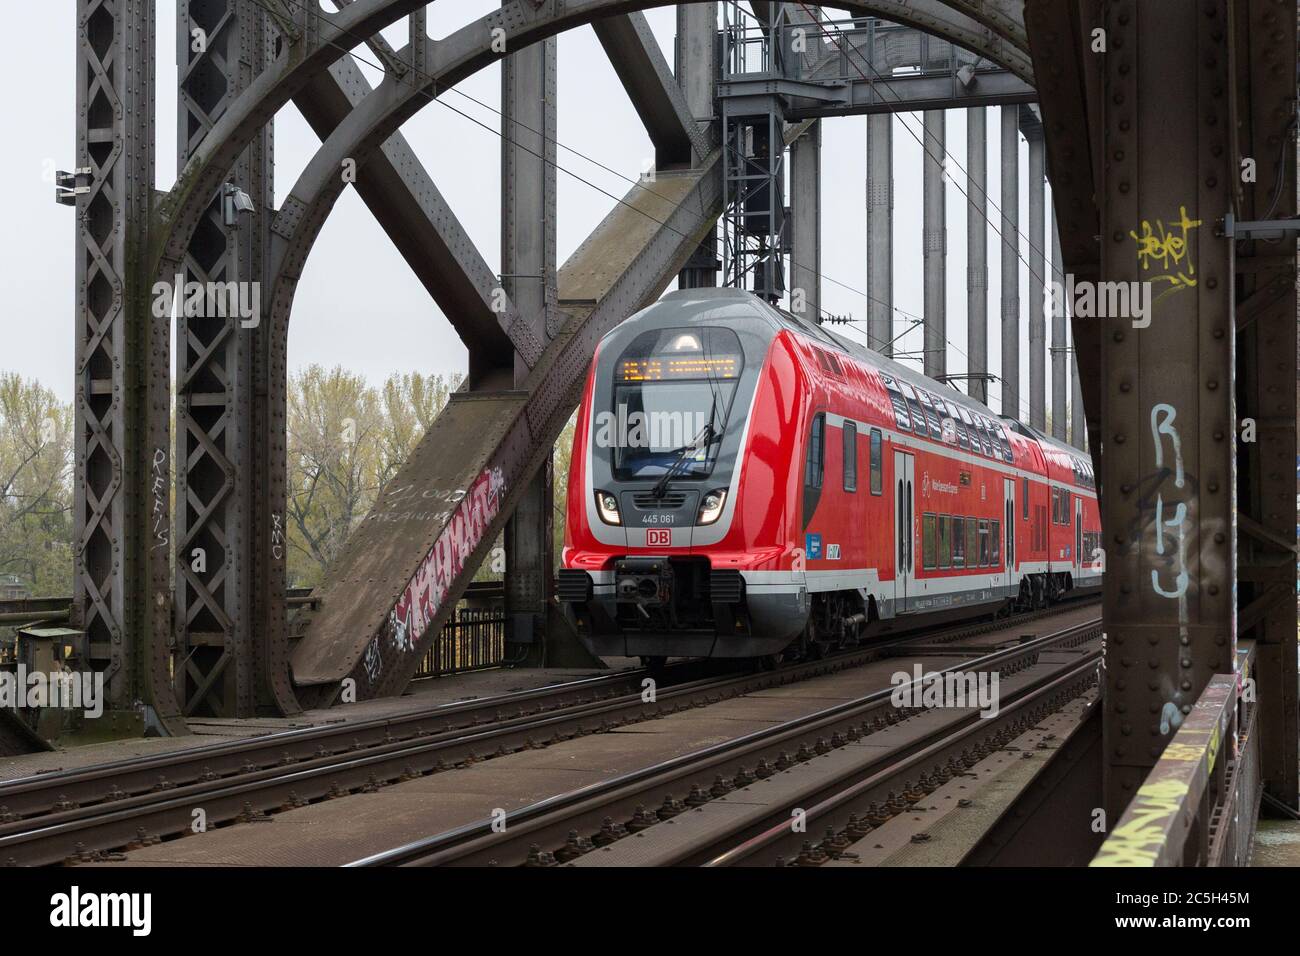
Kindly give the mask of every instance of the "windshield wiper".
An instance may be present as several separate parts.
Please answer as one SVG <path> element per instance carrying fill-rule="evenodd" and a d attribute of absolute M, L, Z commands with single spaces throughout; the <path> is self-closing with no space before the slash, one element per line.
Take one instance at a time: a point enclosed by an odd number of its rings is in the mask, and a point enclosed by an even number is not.
<path fill-rule="evenodd" d="M 666 491 L 668 482 L 677 475 L 680 468 L 688 459 L 688 453 L 709 447 L 714 439 L 714 423 L 716 416 L 717 406 L 715 397 L 711 409 L 709 420 L 693 440 L 679 449 L 678 456 L 658 480 L 651 490 L 651 495 L 656 499 L 662 499 Z"/>

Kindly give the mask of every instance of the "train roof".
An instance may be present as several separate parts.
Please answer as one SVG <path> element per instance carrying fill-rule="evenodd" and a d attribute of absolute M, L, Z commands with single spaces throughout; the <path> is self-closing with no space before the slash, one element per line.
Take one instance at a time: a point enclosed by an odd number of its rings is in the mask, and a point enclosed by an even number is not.
<path fill-rule="evenodd" d="M 819 324 L 776 307 L 748 291 L 727 287 L 678 290 L 663 296 L 651 309 L 667 305 L 676 305 L 688 314 L 684 317 L 706 320 L 722 309 L 734 313 L 747 308 L 752 314 L 769 319 L 775 328 L 789 328 L 819 343 L 848 355 L 867 366 L 916 387 L 939 394 L 945 401 L 1005 424 L 1020 435 L 1045 447 L 1083 462 L 1090 462 L 1088 454 L 1059 442 L 1020 420 L 996 413 L 985 404 L 953 387 L 929 378 L 923 374 L 857 342 L 837 334 Z"/>

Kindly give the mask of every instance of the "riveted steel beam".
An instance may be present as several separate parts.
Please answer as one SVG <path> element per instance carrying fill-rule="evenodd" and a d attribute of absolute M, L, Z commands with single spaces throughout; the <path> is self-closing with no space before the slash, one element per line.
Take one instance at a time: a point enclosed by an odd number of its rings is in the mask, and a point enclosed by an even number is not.
<path fill-rule="evenodd" d="M 272 123 L 266 123 L 239 158 L 228 181 L 210 199 L 177 274 L 186 284 L 186 294 L 177 299 L 176 398 L 175 684 L 177 696 L 187 716 L 248 717 L 262 710 L 293 713 L 298 708 L 264 641 L 267 631 L 259 626 L 259 541 L 269 532 L 254 525 L 256 477 L 253 454 L 265 368 L 260 289 L 265 285 L 273 200 Z M 221 116 L 266 66 L 276 34 L 263 7 L 249 0 L 184 0 L 176 21 L 179 70 L 178 113 L 178 165 L 182 167 Z M 220 309 L 210 296 L 192 310 L 188 284 L 237 291 Z M 239 209 L 231 198 L 237 189 L 251 200 L 251 209 Z"/>
<path fill-rule="evenodd" d="M 523 319 L 542 342 L 548 342 L 559 328 L 556 264 L 557 218 L 557 39 L 552 37 L 511 53 L 502 65 L 501 256 L 503 286 L 519 306 Z M 544 455 L 541 467 L 521 481 L 525 484 L 504 528 L 505 566 L 506 659 L 540 667 L 547 661 L 547 612 L 553 588 L 553 525 L 554 501 L 550 453 Z M 516 362 L 513 384 L 522 386 L 531 365 Z"/>
<path fill-rule="evenodd" d="M 395 131 L 371 157 L 353 187 L 464 342 L 471 355 L 470 384 L 481 377 L 478 365 L 509 366 L 514 347 L 507 330 L 513 328 L 518 315 L 514 305 L 403 135 Z M 346 58 L 335 63 L 294 97 L 294 103 L 322 141 L 329 137 L 347 115 L 373 90 L 353 60 Z M 519 351 L 535 362 L 539 349 L 536 340 L 519 341 Z"/>
<path fill-rule="evenodd" d="M 988 297 L 987 142 L 986 109 L 975 106 L 967 111 L 967 314 L 969 373 L 967 392 L 979 401 L 988 402 Z"/>
<path fill-rule="evenodd" d="M 223 115 L 157 208 L 158 229 L 150 251 L 160 277 L 176 267 L 209 197 L 259 128 L 315 76 L 368 37 L 425 4 L 425 0 L 355 0 L 340 12 L 329 14 L 310 4 L 303 4 L 298 12 L 299 36 L 286 45 L 273 67 L 263 72 Z M 669 0 L 576 0 L 562 4 L 549 0 L 539 5 L 531 0 L 511 0 L 507 4 L 435 43 L 426 39 L 421 56 L 433 64 L 436 51 L 445 66 L 414 82 L 408 74 L 401 82 L 428 97 L 436 87 L 450 86 L 501 56 L 493 47 L 494 31 L 503 31 L 516 48 L 599 18 L 668 4 Z M 957 14 L 936 0 L 862 0 L 842 5 L 853 14 L 873 15 L 928 31 L 989 58 L 1027 80 L 1031 74 L 1025 50 L 963 14 Z M 983 0 L 970 0 L 975 7 L 983 10 Z"/>
<path fill-rule="evenodd" d="M 1092 31 L 1101 25 L 1100 0 L 1028 0 L 1024 10 L 1046 147 L 1046 160 L 1062 253 L 1061 272 L 1085 283 L 1096 283 L 1099 273 L 1099 215 L 1096 184 L 1100 141 L 1100 67 L 1103 56 L 1092 49 L 1095 42 Z M 1081 398 L 1076 414 L 1085 416 L 1095 462 L 1098 457 L 1100 428 L 1100 325 L 1089 318 L 1071 320 L 1071 330 Z"/>
<path fill-rule="evenodd" d="M 71 623 L 85 631 L 90 668 L 103 674 L 108 708 L 131 709 L 139 702 L 149 709 L 148 723 L 172 733 L 186 732 L 171 688 L 167 639 L 170 630 L 169 375 L 169 323 L 153 317 L 147 251 L 149 216 L 156 167 L 152 124 L 155 74 L 154 0 L 77 0 L 77 167 L 89 169 L 89 189 L 76 196 L 76 326 L 74 529 L 75 570 Z"/>
<path fill-rule="evenodd" d="M 1020 364 L 1019 235 L 1019 107 L 1005 106 L 1000 109 L 1001 133 L 1001 181 L 999 201 L 1001 213 L 1000 243 L 1001 291 L 1001 383 L 1001 415 L 1016 419 L 1021 419 L 1019 377 Z"/>
<path fill-rule="evenodd" d="M 1118 308 L 1092 321 L 1101 327 L 1101 465 L 1106 564 L 1103 615 L 1107 634 L 1104 727 L 1106 812 L 1117 821 L 1211 678 L 1236 666 L 1235 413 L 1232 243 L 1214 235 L 1214 223 L 1231 208 L 1236 175 L 1232 101 L 1235 82 L 1227 49 L 1230 0 L 1171 0 L 1157 4 L 1113 0 L 1102 7 L 1108 51 L 1102 62 L 1102 115 L 1106 162 L 1098 190 L 1101 206 L 1101 280 L 1126 283 L 1137 295 L 1150 282 L 1151 309 Z"/>
<path fill-rule="evenodd" d="M 685 92 L 677 82 L 643 13 L 638 12 L 594 21 L 594 30 L 656 148 L 656 165 L 661 169 L 677 164 L 688 164 L 706 154 L 710 148 L 708 129 L 702 129 L 693 116 Z"/>
<path fill-rule="evenodd" d="M 869 115 L 866 121 L 866 232 L 867 236 L 866 281 L 868 320 L 868 342 L 870 347 L 888 356 L 893 354 L 893 241 L 892 115 L 888 114 Z"/>
<path fill-rule="evenodd" d="M 1274 241 L 1234 241 L 1237 347 L 1236 361 L 1238 519 L 1237 549 L 1239 636 L 1254 639 L 1258 664 L 1252 676 L 1257 686 L 1263 783 L 1270 796 L 1293 809 L 1300 809 L 1300 771 L 1298 767 L 1296 605 L 1293 593 L 1296 574 L 1295 494 L 1297 365 L 1295 348 L 1297 331 L 1296 240 L 1292 238 Z M 1232 30 L 1236 67 L 1238 149 L 1235 182 L 1239 218 L 1276 220 L 1296 217 L 1296 132 L 1294 128 L 1297 18 L 1295 4 L 1243 0 L 1234 4 Z"/>
<path fill-rule="evenodd" d="M 922 231 L 923 259 L 924 371 L 927 376 L 941 380 L 947 375 L 946 296 L 946 185 L 943 173 L 946 153 L 946 116 L 943 111 L 936 110 L 923 113 L 923 227 Z"/>
<path fill-rule="evenodd" d="M 623 318 L 657 298 L 721 213 L 721 159 L 717 152 L 701 169 L 660 173 L 652 188 L 637 184 L 559 271 L 560 307 L 568 321 L 517 391 L 501 393 L 459 393 L 429 430 L 415 454 L 353 536 L 323 589 L 319 609 L 313 614 L 292 657 L 297 684 L 318 688 L 317 702 L 332 700 L 345 677 L 355 681 L 358 699 L 399 693 L 528 486 L 529 479 L 544 463 L 578 399 L 598 339 Z"/>
<path fill-rule="evenodd" d="M 282 459 L 284 346 L 283 337 L 292 290 L 310 246 L 341 189 L 339 171 L 343 160 L 354 159 L 360 168 L 401 123 L 429 101 L 434 93 L 483 67 L 499 55 L 492 47 L 494 30 L 503 31 L 515 48 L 527 46 L 558 32 L 599 17 L 661 5 L 655 0 L 597 0 L 557 5 L 510 0 L 503 8 L 437 42 L 418 35 L 398 57 L 427 64 L 426 71 L 407 71 L 400 77 L 391 76 L 342 121 L 302 176 L 273 223 L 276 263 L 271 322 L 278 328 L 270 343 L 271 393 L 268 424 L 262 431 L 269 471 L 266 494 L 259 502 L 267 528 L 283 521 L 284 484 L 275 463 Z M 266 118 L 352 46 L 423 4 L 409 0 L 356 0 L 337 15 L 302 8 L 297 24 L 300 30 L 276 63 L 253 82 L 248 91 L 229 107 L 200 146 L 175 187 L 159 204 L 157 234 L 152 246 L 156 275 L 165 276 L 178 262 L 203 210 L 201 196 L 219 184 L 239 153 Z M 924 28 L 932 25 L 957 43 L 973 47 L 1003 65 L 1012 64 L 1024 71 L 1023 52 L 936 4 L 883 1 L 851 5 L 853 10 L 880 15 Z M 273 564 L 273 573 L 283 574 L 282 564 Z"/>

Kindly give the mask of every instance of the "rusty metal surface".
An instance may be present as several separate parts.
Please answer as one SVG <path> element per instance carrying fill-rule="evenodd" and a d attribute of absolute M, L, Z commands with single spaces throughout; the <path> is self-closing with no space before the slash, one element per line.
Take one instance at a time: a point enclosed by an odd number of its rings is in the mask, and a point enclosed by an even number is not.
<path fill-rule="evenodd" d="M 1211 680 L 1110 833 L 1091 866 L 1162 866 L 1205 865 L 1207 858 L 1212 813 L 1218 801 L 1223 799 L 1225 767 L 1235 757 L 1236 743 L 1234 731 L 1238 695 L 1236 674 L 1218 675 Z"/>
<path fill-rule="evenodd" d="M 1108 633 L 1105 705 L 1106 811 L 1115 820 L 1136 792 L 1212 677 L 1234 667 L 1236 510 L 1232 243 L 1215 236 L 1215 221 L 1228 210 L 1237 171 L 1234 147 L 1226 0 L 1169 0 L 1157 4 L 1105 3 L 1104 24 L 1113 53 L 1101 58 L 1106 162 L 1098 190 L 1101 213 L 1101 278 L 1110 282 L 1150 283 L 1151 307 L 1145 318 L 1130 309 L 1092 320 L 1102 328 L 1102 520 L 1105 536 L 1104 614 Z"/>

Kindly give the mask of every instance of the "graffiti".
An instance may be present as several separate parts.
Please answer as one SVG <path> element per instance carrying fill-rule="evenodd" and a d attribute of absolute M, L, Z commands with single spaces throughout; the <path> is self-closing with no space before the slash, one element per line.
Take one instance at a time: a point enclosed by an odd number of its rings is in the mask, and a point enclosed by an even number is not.
<path fill-rule="evenodd" d="M 498 514 L 505 489 L 504 478 L 499 468 L 485 470 L 467 492 L 456 492 L 458 505 L 443 530 L 390 613 L 389 632 L 394 648 L 403 653 L 415 650 L 422 636 L 441 607 L 452 584 L 464 568 L 470 556 L 483 539 L 488 527 Z"/>
<path fill-rule="evenodd" d="M 379 639 L 376 637 L 370 641 L 366 649 L 363 660 L 363 665 L 369 680 L 372 684 L 377 681 L 382 669 L 382 663 Z"/>
<path fill-rule="evenodd" d="M 1174 575 L 1172 587 L 1166 588 L 1162 582 L 1160 568 L 1152 568 L 1150 574 L 1152 590 L 1161 597 L 1178 601 L 1178 624 L 1180 638 L 1185 645 L 1188 632 L 1188 609 L 1187 594 L 1189 579 L 1187 568 L 1187 546 L 1188 508 L 1185 502 L 1175 502 L 1172 518 L 1165 519 L 1166 504 L 1161 490 L 1156 492 L 1154 531 L 1156 555 L 1166 556 L 1166 533 L 1169 528 L 1176 531 L 1177 548 L 1173 563 Z M 1173 406 L 1158 402 L 1151 408 L 1150 421 L 1155 463 L 1162 476 L 1160 486 L 1169 474 L 1165 454 L 1166 438 L 1172 454 L 1175 489 L 1182 490 L 1186 484 L 1180 437 L 1174 425 L 1177 413 Z M 1166 701 L 1161 710 L 1159 728 L 1161 735 L 1169 735 L 1184 721 L 1180 703 L 1181 693 L 1173 693 L 1171 700 Z"/>
<path fill-rule="evenodd" d="M 163 548 L 169 546 L 169 526 L 167 501 L 168 485 L 165 467 L 168 457 L 167 452 L 162 449 L 156 449 L 153 457 L 152 468 L 153 479 L 151 489 L 153 500 L 151 511 L 152 515 L 152 529 L 155 541 L 153 549 Z"/>
<path fill-rule="evenodd" d="M 1166 779 L 1145 784 L 1139 788 L 1125 817 L 1106 841 L 1092 862 L 1091 866 L 1152 866 L 1166 842 L 1166 830 L 1179 810 L 1182 801 L 1188 793 L 1189 785 L 1182 780 Z"/>
<path fill-rule="evenodd" d="M 1142 220 L 1141 233 L 1130 230 L 1130 236 L 1137 242 L 1137 258 L 1144 272 L 1151 270 L 1154 263 L 1163 273 L 1154 276 L 1152 281 L 1169 283 L 1169 287 L 1156 297 L 1156 303 L 1169 294 L 1196 286 L 1195 269 L 1190 253 L 1189 232 L 1203 224 L 1201 219 L 1192 220 L 1188 217 L 1185 206 L 1180 206 L 1179 219 L 1167 229 L 1163 220 L 1157 219 L 1153 228 L 1151 220 Z"/>
<path fill-rule="evenodd" d="M 284 555 L 284 541 L 283 516 L 277 512 L 272 512 L 271 550 L 274 559 L 278 561 L 282 559 Z"/>

